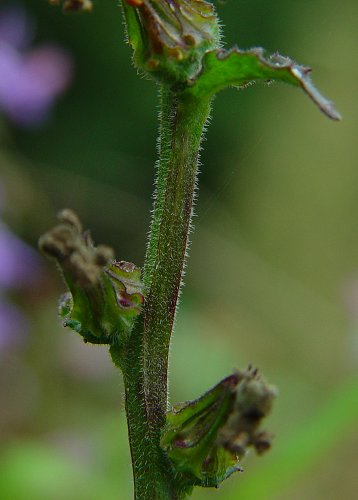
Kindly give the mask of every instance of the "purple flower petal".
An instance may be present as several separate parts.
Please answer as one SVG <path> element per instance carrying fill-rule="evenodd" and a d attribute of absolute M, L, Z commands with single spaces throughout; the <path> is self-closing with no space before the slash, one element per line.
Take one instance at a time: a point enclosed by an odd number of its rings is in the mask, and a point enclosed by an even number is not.
<path fill-rule="evenodd" d="M 72 73 L 72 62 L 69 54 L 59 47 L 54 45 L 43 46 L 24 52 L 19 50 L 19 46 L 24 44 L 27 19 L 24 11 L 19 10 L 16 14 L 10 10 L 8 14 L 0 14 L 0 107 L 11 120 L 18 125 L 29 126 L 39 125 L 46 120 L 58 95 L 64 91 L 70 82 Z"/>
<path fill-rule="evenodd" d="M 72 66 L 69 56 L 63 50 L 53 46 L 44 47 L 33 50 L 22 56 L 9 46 L 0 43 L 0 73 L 2 77 L 0 81 L 0 106 L 15 123 L 22 125 L 39 124 L 46 119 L 55 99 L 66 87 L 69 83 L 71 78 Z"/>
<path fill-rule="evenodd" d="M 71 79 L 72 73 L 72 64 L 69 55 L 62 49 L 52 44 L 31 50 L 25 57 L 23 63 L 23 76 L 33 83 L 33 97 L 37 97 L 38 101 L 42 100 L 50 102 L 66 89 Z"/>
<path fill-rule="evenodd" d="M 5 205 L 6 199 L 5 190 L 0 178 L 0 212 L 1 214 Z"/>
<path fill-rule="evenodd" d="M 29 46 L 32 41 L 34 32 L 34 25 L 24 9 L 20 6 L 15 6 L 4 7 L 0 11 L 0 41 L 5 42 L 9 45 L 18 50 L 22 50 Z"/>

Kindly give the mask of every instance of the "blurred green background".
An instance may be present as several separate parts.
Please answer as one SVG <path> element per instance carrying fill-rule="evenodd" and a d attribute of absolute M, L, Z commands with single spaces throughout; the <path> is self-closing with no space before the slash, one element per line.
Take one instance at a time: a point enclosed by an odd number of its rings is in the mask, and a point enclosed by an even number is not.
<path fill-rule="evenodd" d="M 188 268 L 171 352 L 170 371 L 170 395 L 172 402 L 195 398 L 236 367 L 257 366 L 280 391 L 271 419 L 265 425 L 277 434 L 273 450 L 262 458 L 249 456 L 243 464 L 245 472 L 229 479 L 218 491 L 196 489 L 193 499 L 216 498 L 226 500 L 311 500 L 356 499 L 358 494 L 358 231 L 357 70 L 356 66 L 358 2 L 350 0 L 340 3 L 332 0 L 296 1 L 232 0 L 216 5 L 223 22 L 228 46 L 237 42 L 240 47 L 264 46 L 271 52 L 278 51 L 314 68 L 313 78 L 318 87 L 336 103 L 344 118 L 340 124 L 328 121 L 299 90 L 282 85 L 254 86 L 244 91 L 229 90 L 217 96 L 201 162 L 200 189 Z M 113 245 L 119 258 L 142 264 L 146 241 L 155 163 L 158 103 L 155 85 L 138 76 L 130 63 L 130 49 L 125 43 L 121 13 L 116 1 L 97 1 L 92 15 L 65 16 L 42 0 L 27 0 L 24 5 L 36 24 L 35 45 L 55 41 L 72 55 L 74 67 L 73 83 L 57 102 L 51 118 L 43 126 L 30 129 L 19 128 L 0 114 L 0 179 L 4 195 L 2 218 L 14 234 L 35 248 L 39 235 L 53 225 L 57 209 L 69 206 L 77 211 L 97 242 Z M 111 363 L 105 348 L 86 346 L 74 333 L 62 329 L 56 316 L 57 298 L 65 289 L 52 266 L 41 259 L 39 277 L 31 288 L 1 291 L 1 296 L 16 305 L 28 319 L 31 326 L 20 342 L 4 344 L 0 352 L 0 499 L 5 500 L 65 500 L 130 499 L 132 495 L 131 472 L 123 408 L 122 380 Z"/>

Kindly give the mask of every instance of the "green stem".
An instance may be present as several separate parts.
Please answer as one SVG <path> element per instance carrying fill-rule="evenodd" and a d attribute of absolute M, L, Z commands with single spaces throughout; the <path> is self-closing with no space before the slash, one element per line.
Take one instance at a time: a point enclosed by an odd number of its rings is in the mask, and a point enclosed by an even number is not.
<path fill-rule="evenodd" d="M 187 250 L 196 186 L 198 159 L 202 135 L 210 110 L 210 100 L 184 100 L 178 95 L 162 88 L 160 121 L 159 160 L 153 217 L 144 270 L 144 283 L 146 290 L 146 301 L 144 317 L 144 357 L 145 387 L 148 414 L 153 431 L 158 432 L 162 427 L 167 409 L 167 378 L 169 345 L 175 317 Z"/>
<path fill-rule="evenodd" d="M 160 446 L 160 435 L 165 421 L 168 404 L 167 391 L 168 352 L 175 316 L 187 249 L 196 185 L 198 158 L 201 139 L 210 108 L 210 100 L 199 101 L 185 100 L 178 94 L 162 88 L 160 123 L 159 156 L 153 216 L 144 270 L 144 280 L 146 295 L 143 320 L 137 323 L 125 352 L 120 355 L 116 347 L 112 345 L 111 352 L 114 361 L 123 370 L 126 394 L 126 407 L 135 486 L 135 499 L 140 500 L 169 500 L 182 498 L 186 489 L 173 472 L 169 462 Z"/>
<path fill-rule="evenodd" d="M 143 337 L 142 328 L 138 328 L 133 333 L 136 341 L 131 341 L 126 350 L 125 355 L 115 345 L 111 346 L 110 350 L 114 363 L 122 370 L 125 388 L 125 406 L 127 417 L 128 430 L 134 481 L 134 499 L 139 500 L 166 500 L 170 499 L 177 500 L 181 498 L 177 492 L 174 479 L 169 461 L 159 446 L 159 442 L 155 442 L 152 438 L 146 408 L 146 403 L 144 395 L 144 376 L 142 366 Z"/>

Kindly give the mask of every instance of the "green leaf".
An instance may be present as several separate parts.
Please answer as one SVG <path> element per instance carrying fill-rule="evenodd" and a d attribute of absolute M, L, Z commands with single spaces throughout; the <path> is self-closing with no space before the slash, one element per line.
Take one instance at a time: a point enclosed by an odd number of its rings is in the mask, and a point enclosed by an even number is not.
<path fill-rule="evenodd" d="M 210 487 L 217 486 L 234 472 L 240 470 L 239 461 L 245 454 L 248 447 L 253 446 L 260 455 L 270 447 L 270 437 L 267 433 L 258 430 L 261 420 L 270 412 L 273 400 L 276 394 L 274 388 L 266 384 L 256 371 L 250 369 L 246 372 L 237 372 L 223 380 L 199 399 L 174 406 L 173 410 L 167 414 L 167 422 L 162 434 L 161 445 L 172 462 L 177 473 L 182 474 L 189 484 Z"/>
<path fill-rule="evenodd" d="M 236 48 L 229 50 L 215 50 L 206 53 L 202 61 L 202 68 L 199 74 L 189 82 L 189 88 L 185 91 L 189 96 L 200 98 L 212 96 L 224 88 L 235 86 L 242 87 L 257 81 L 282 81 L 303 89 L 324 114 L 334 120 L 340 120 L 341 116 L 335 109 L 332 103 L 319 93 L 310 79 L 310 68 L 305 67 L 297 64 L 290 59 L 277 54 L 266 57 L 263 49 L 256 48 L 245 51 Z"/>

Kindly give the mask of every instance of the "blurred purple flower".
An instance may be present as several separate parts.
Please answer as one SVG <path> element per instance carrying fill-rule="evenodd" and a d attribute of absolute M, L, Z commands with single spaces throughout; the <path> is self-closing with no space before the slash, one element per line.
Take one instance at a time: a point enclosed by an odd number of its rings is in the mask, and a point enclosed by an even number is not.
<path fill-rule="evenodd" d="M 41 267 L 40 260 L 36 252 L 32 248 L 22 241 L 16 236 L 0 221 L 0 353 L 12 346 L 20 344 L 27 332 L 28 328 L 28 321 L 24 314 L 13 304 L 6 300 L 5 293 L 9 291 L 15 291 L 22 292 L 26 290 L 30 290 L 35 287 L 41 277 Z M 2 206 L 4 199 L 3 187 L 0 182 L 0 210 Z"/>
<path fill-rule="evenodd" d="M 0 295 L 0 354 L 10 347 L 21 344 L 28 330 L 28 321 L 24 314 L 15 306 L 7 301 Z"/>
<path fill-rule="evenodd" d="M 24 50 L 29 46 L 33 38 L 34 32 L 34 26 L 32 21 L 29 17 L 24 9 L 19 6 L 14 5 L 11 7 L 3 8 L 0 12 L 0 39 L 8 44 L 18 50 Z"/>
<path fill-rule="evenodd" d="M 29 49 L 33 34 L 32 24 L 25 11 L 19 7 L 10 7 L 0 10 L 0 108 L 16 124 L 24 126 L 32 126 L 42 124 L 49 115 L 52 106 L 57 96 L 65 90 L 71 80 L 72 68 L 72 62 L 68 53 L 56 45 L 43 45 L 37 48 Z"/>
<path fill-rule="evenodd" d="M 25 288 L 29 288 L 34 284 L 38 277 L 40 272 L 40 265 L 38 256 L 34 250 L 18 238 L 6 228 L 4 224 L 0 222 L 0 289 L 7 289 L 22 290 Z"/>

